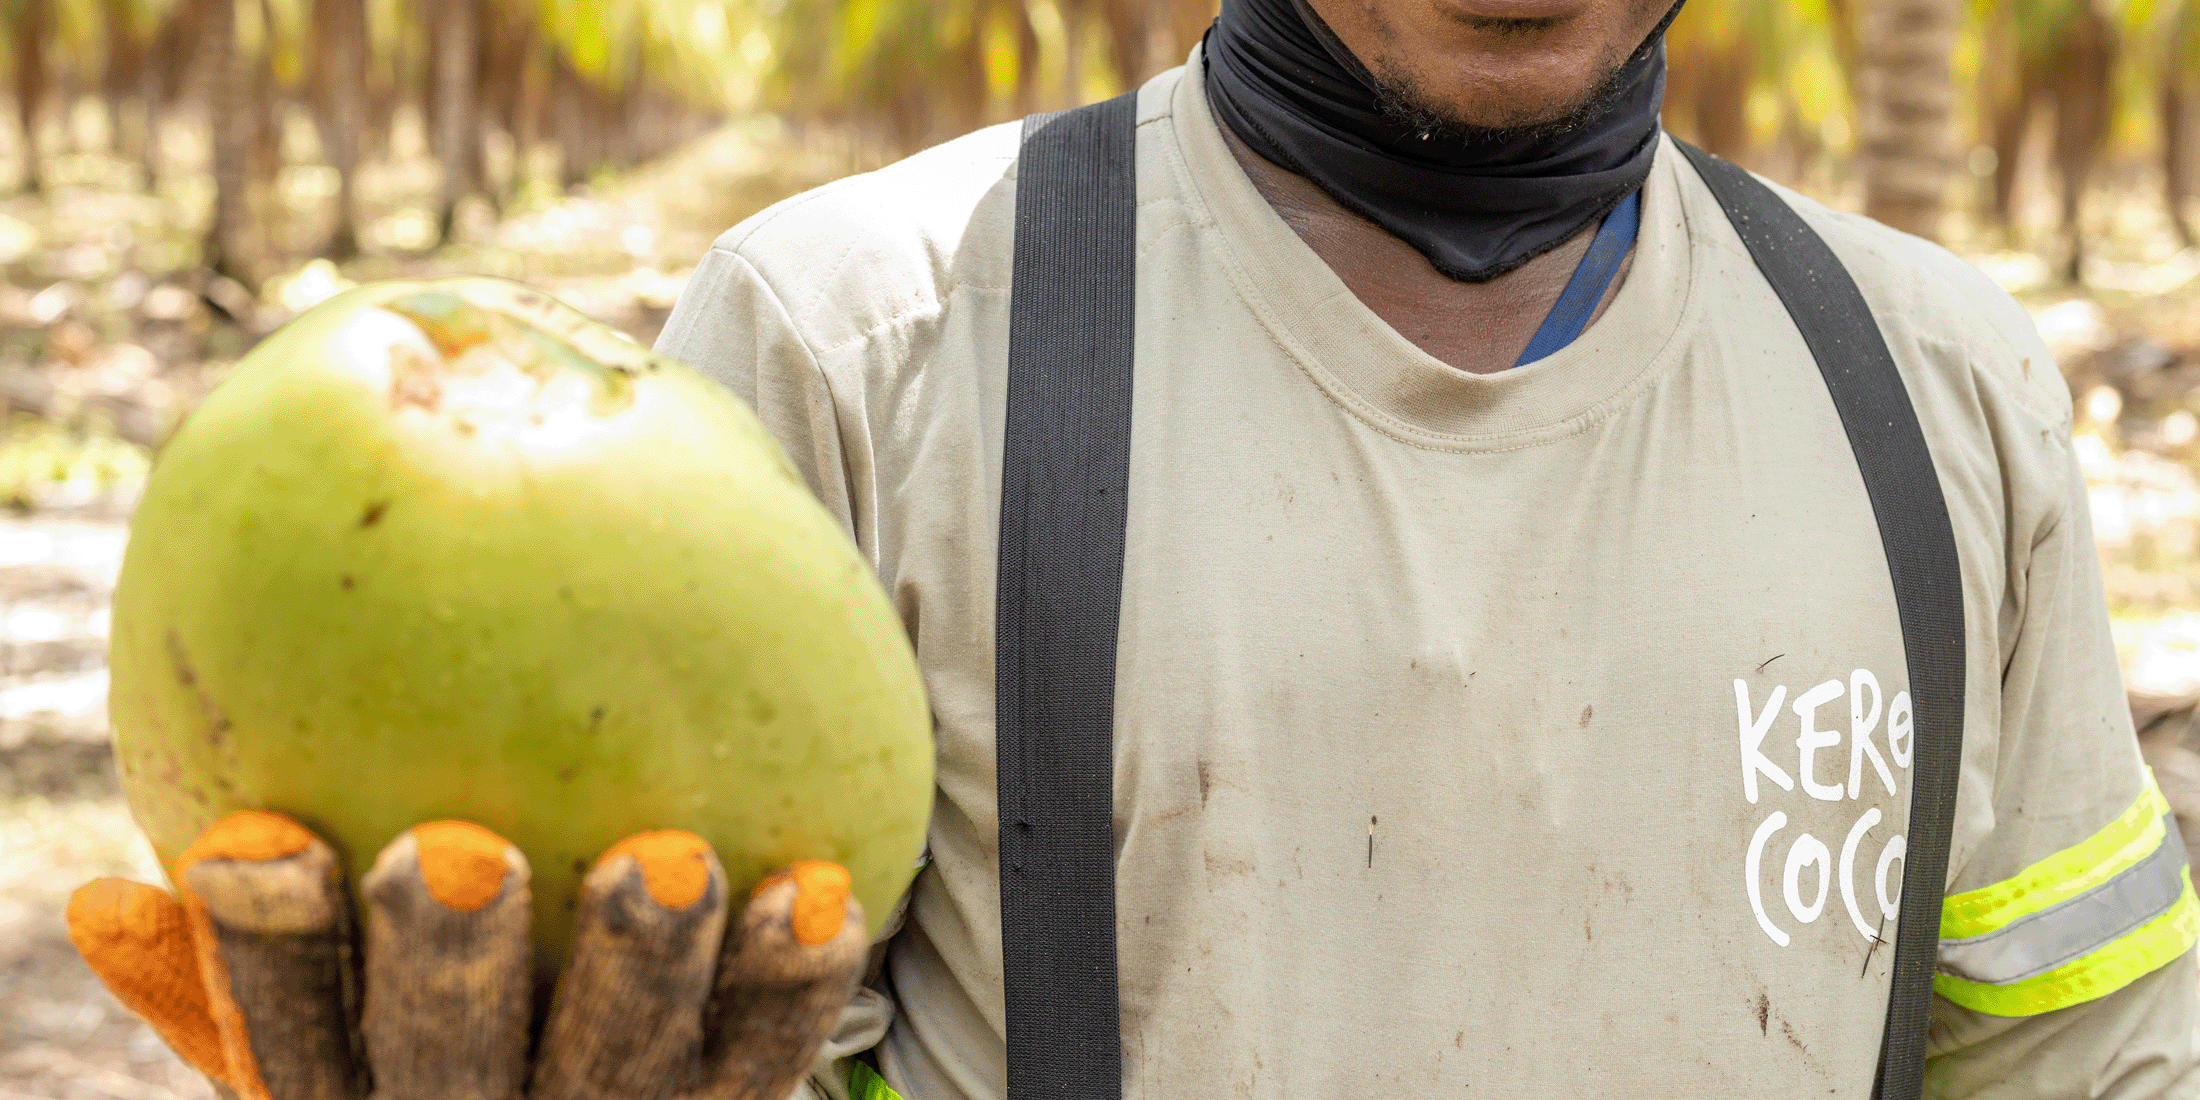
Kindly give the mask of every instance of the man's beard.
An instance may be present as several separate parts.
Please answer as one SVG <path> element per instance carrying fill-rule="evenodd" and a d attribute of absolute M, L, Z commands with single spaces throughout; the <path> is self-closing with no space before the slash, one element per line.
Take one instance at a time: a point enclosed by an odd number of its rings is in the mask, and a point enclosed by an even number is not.
<path fill-rule="evenodd" d="M 1378 108 L 1386 118 L 1432 139 L 1469 145 L 1497 145 L 1539 142 L 1567 134 L 1604 114 L 1627 92 L 1627 66 L 1658 46 L 1686 0 L 1672 0 L 1657 24 L 1632 53 L 1607 60 L 1603 74 L 1582 97 L 1540 118 L 1498 125 L 1483 124 L 1456 117 L 1424 90 L 1410 73 L 1389 66 L 1369 74 L 1374 81 Z M 1646 7 L 1666 0 L 1635 0 Z"/>
<path fill-rule="evenodd" d="M 1627 89 L 1624 75 L 1630 57 L 1623 55 L 1609 63 L 1605 72 L 1586 94 L 1543 119 L 1507 125 L 1483 125 L 1456 118 L 1427 94 L 1409 73 L 1389 67 L 1373 73 L 1378 109 L 1389 119 L 1432 140 L 1468 145 L 1497 145 L 1540 142 L 1570 132 L 1607 112 Z"/>

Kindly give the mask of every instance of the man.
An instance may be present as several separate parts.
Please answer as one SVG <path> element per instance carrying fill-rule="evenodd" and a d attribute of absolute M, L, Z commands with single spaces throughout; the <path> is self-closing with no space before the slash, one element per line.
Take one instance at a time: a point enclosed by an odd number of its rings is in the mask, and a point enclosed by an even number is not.
<path fill-rule="evenodd" d="M 1811 356 L 1703 182 L 1657 127 L 1666 0 L 1231 0 L 1199 53 L 1138 92 L 1136 386 L 1117 690 L 1114 813 L 1125 1093 L 1140 1096 L 1869 1096 L 1884 1022 L 1914 743 L 1904 650 L 1870 502 Z M 2069 440 L 2068 392 L 2022 311 L 1979 274 L 1929 243 L 1787 196 L 1838 255 L 1871 304 L 1930 442 L 1962 558 L 1969 684 L 1929 1096 L 2200 1096 L 2192 895 L 2134 914 L 2110 884 L 2181 872 L 2149 856 L 2168 843 L 2130 733 Z M 909 1100 L 998 1100 L 1006 1080 L 994 762 L 994 583 L 1018 132 L 1001 126 L 779 204 L 723 236 L 700 266 L 659 343 L 748 399 L 873 562 L 913 635 L 936 714 L 939 787 L 930 848 L 880 986 L 860 996 L 828 1053 L 874 1049 L 885 1082 Z M 1640 223 L 1586 330 L 1539 336 L 1558 301 L 1600 230 Z M 2054 967 L 1960 966 L 1988 945 Z M 843 1065 L 813 1075 L 813 1090 L 844 1095 Z"/>

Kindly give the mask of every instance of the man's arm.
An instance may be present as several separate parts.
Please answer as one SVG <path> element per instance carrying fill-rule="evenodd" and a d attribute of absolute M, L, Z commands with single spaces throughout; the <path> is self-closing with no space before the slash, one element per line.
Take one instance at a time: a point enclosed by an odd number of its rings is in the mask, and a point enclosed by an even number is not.
<path fill-rule="evenodd" d="M 2195 905 L 2184 872 L 2183 845 L 2163 814 L 2140 760 L 2115 659 L 2082 479 L 2068 458 L 2066 428 L 2054 441 L 2064 473 L 2061 501 L 2037 532 L 2012 537 L 2020 551 L 2004 616 L 2000 738 L 1985 775 L 1972 758 L 1963 798 L 1990 803 L 1963 807 L 1962 817 L 1990 814 L 1991 830 L 1950 883 L 1925 1094 L 1955 1100 L 2097 1097 L 2117 1100 L 2165 1100 L 2200 1095 L 2200 963 L 2193 952 Z"/>
<path fill-rule="evenodd" d="M 2200 996 L 2200 956 L 2190 951 L 2108 996 L 2034 1017 L 2014 1018 L 1992 1016 L 1938 1001 L 1925 1093 L 1945 1100 L 2097 1097 L 2103 1100 L 2180 1100 L 2200 1094 L 2200 1025 L 2192 1006 Z"/>

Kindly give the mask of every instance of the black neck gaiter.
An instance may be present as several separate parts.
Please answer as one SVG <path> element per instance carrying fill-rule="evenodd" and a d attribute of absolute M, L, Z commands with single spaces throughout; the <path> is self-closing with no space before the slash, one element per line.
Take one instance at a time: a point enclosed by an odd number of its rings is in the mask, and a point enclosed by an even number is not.
<path fill-rule="evenodd" d="M 1206 87 L 1217 118 L 1261 157 L 1315 182 L 1339 203 L 1414 246 L 1445 276 L 1478 283 L 1511 271 L 1591 225 L 1646 180 L 1655 151 L 1664 81 L 1663 23 L 1625 64 L 1588 114 L 1562 131 L 1499 137 L 1463 137 L 1427 133 L 1381 107 L 1374 77 L 1302 0 L 1227 0 L 1205 39 Z"/>

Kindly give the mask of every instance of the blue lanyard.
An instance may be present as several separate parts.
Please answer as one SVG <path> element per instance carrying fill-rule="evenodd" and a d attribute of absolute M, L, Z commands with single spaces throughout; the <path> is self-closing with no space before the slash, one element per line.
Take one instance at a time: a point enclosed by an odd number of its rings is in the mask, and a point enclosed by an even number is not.
<path fill-rule="evenodd" d="M 1608 214 L 1554 306 L 1514 365 L 1527 365 L 1555 353 L 1575 340 L 1588 324 L 1634 240 L 1639 226 L 1640 190 L 1631 193 Z"/>

